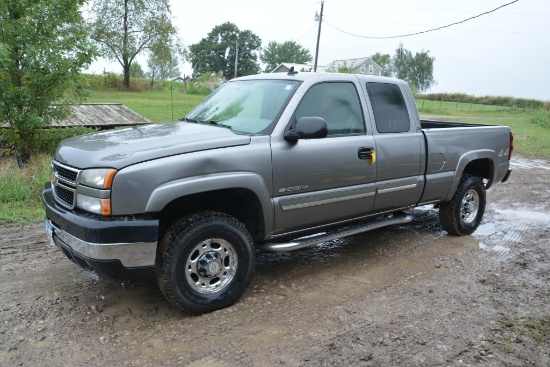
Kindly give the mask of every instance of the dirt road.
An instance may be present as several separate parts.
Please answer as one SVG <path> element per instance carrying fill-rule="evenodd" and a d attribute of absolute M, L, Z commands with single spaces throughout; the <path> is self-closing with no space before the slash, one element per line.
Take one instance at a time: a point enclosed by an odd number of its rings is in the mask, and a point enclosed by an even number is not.
<path fill-rule="evenodd" d="M 536 161 L 515 157 L 511 181 L 493 187 L 488 193 L 488 207 L 483 223 L 474 235 L 463 237 L 448 236 L 440 227 L 436 210 L 429 208 L 415 209 L 415 220 L 411 224 L 386 228 L 290 253 L 258 253 L 256 274 L 246 295 L 233 307 L 198 317 L 183 316 L 167 303 L 153 282 L 103 280 L 76 267 L 56 249 L 48 247 L 42 223 L 22 227 L 0 226 L 0 366 L 82 366 L 117 365 L 140 366 L 172 365 L 193 366 L 475 366 L 550 366 L 550 161 Z"/>

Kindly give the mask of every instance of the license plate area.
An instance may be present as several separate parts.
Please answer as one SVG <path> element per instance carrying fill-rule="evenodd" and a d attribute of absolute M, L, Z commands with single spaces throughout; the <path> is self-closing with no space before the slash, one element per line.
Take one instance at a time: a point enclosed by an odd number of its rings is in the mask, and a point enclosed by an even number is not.
<path fill-rule="evenodd" d="M 54 230 L 54 229 L 49 220 L 46 220 L 45 223 L 45 227 L 46 233 L 51 247 L 56 247 L 56 245 L 53 238 Z"/>

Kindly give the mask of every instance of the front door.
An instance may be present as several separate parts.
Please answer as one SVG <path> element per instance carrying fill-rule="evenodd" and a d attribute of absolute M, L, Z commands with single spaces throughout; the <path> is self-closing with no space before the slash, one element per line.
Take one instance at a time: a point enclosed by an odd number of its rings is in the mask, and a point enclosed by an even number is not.
<path fill-rule="evenodd" d="M 357 83 L 351 82 L 329 82 L 317 84 L 311 87 L 302 99 L 293 116 L 293 121 L 306 116 L 319 116 L 326 120 L 329 133 L 328 137 L 322 139 L 300 140 L 294 143 L 283 141 L 273 142 L 272 149 L 275 219 L 275 233 L 288 232 L 298 229 L 308 228 L 357 217 L 369 212 L 373 208 L 376 186 L 376 162 L 368 159 L 368 149 L 375 149 L 374 138 L 366 132 L 362 105 L 359 98 Z"/>

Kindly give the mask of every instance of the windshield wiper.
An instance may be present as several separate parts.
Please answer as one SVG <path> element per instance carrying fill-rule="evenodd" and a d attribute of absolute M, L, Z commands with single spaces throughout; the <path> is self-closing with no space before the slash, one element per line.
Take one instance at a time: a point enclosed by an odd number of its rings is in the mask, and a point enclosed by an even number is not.
<path fill-rule="evenodd" d="M 232 127 L 228 125 L 226 125 L 214 120 L 210 120 L 212 121 L 204 121 L 202 122 L 208 123 L 212 125 L 215 125 L 221 127 L 227 128 L 231 130 L 232 130 Z"/>
<path fill-rule="evenodd" d="M 223 124 L 217 121 L 213 120 L 207 121 L 209 120 L 196 120 L 185 117 L 180 120 L 181 121 L 194 123 L 207 124 L 214 125 L 220 127 L 228 128 L 228 129 L 232 130 L 232 127 L 228 125 Z"/>

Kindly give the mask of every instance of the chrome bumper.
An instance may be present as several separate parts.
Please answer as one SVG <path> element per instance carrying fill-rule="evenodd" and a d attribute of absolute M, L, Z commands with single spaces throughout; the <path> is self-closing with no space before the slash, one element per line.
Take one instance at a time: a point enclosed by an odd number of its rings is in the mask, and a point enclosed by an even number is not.
<path fill-rule="evenodd" d="M 93 243 L 84 241 L 75 237 L 55 226 L 50 220 L 46 220 L 46 230 L 52 244 L 61 249 L 63 245 L 67 246 L 73 251 L 83 256 L 92 260 L 119 260 L 123 266 L 128 268 L 154 266 L 157 246 L 157 242 L 119 243 Z"/>

